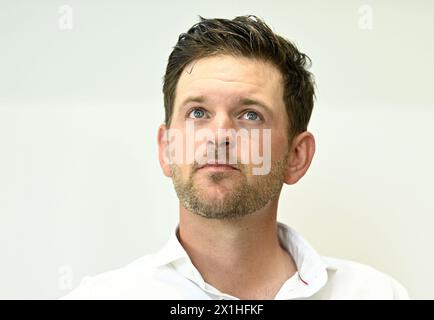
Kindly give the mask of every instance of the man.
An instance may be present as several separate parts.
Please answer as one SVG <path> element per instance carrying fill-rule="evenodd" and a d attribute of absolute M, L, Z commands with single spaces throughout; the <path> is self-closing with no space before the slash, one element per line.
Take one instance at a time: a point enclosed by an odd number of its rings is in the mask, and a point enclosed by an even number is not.
<path fill-rule="evenodd" d="M 311 74 L 307 70 L 309 58 L 287 40 L 276 34 L 261 20 L 253 16 L 242 16 L 232 20 L 203 18 L 186 33 L 181 34 L 169 58 L 164 81 L 165 122 L 158 130 L 159 159 L 164 175 L 172 178 L 179 201 L 179 223 L 167 244 L 158 252 L 141 258 L 123 268 L 85 279 L 80 286 L 64 298 L 71 299 L 324 299 L 404 299 L 408 297 L 404 288 L 392 278 L 369 267 L 354 262 L 322 257 L 293 229 L 276 221 L 279 196 L 283 184 L 294 184 L 303 177 L 309 167 L 315 152 L 315 139 L 307 129 L 314 102 L 314 84 Z"/>

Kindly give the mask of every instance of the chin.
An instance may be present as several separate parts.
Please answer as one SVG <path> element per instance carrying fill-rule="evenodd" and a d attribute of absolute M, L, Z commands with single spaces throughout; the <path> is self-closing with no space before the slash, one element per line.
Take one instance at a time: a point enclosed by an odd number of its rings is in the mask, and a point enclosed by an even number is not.
<path fill-rule="evenodd" d="M 202 197 L 201 198 L 205 200 L 207 200 L 211 202 L 218 201 L 223 201 L 225 200 L 233 194 L 233 190 L 231 189 L 229 190 L 225 188 L 222 188 L 218 186 L 213 186 L 215 187 L 210 187 L 205 190 L 204 189 L 201 193 Z"/>

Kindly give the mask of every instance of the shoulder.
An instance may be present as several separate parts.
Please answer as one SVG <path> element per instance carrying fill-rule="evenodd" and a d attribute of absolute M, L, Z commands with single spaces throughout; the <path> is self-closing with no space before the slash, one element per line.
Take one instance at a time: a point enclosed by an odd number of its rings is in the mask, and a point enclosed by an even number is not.
<path fill-rule="evenodd" d="M 367 265 L 352 261 L 328 257 L 321 257 L 327 266 L 328 276 L 328 280 L 324 289 L 332 299 L 395 299 L 409 299 L 407 291 L 400 283 L 390 276 Z"/>
<path fill-rule="evenodd" d="M 167 298 L 168 292 L 172 294 L 174 299 L 178 298 L 176 290 L 173 284 L 179 281 L 171 266 L 155 267 L 153 263 L 154 254 L 149 254 L 138 259 L 121 268 L 108 271 L 92 276 L 87 276 L 82 279 L 78 286 L 66 295 L 60 298 L 62 300 L 77 300 L 100 299 L 160 299 Z"/>

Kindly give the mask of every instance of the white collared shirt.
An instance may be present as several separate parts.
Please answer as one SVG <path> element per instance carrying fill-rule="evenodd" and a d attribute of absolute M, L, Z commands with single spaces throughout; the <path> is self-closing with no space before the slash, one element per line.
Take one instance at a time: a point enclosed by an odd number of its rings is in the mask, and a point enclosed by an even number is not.
<path fill-rule="evenodd" d="M 60 299 L 193 299 L 238 300 L 238 298 L 225 293 L 205 282 L 201 275 L 192 263 L 187 253 L 180 243 L 176 235 L 178 227 L 177 226 L 165 246 L 155 254 L 145 255 L 122 268 L 107 272 L 91 277 L 85 277 L 77 288 Z M 355 262 L 327 257 L 321 257 L 316 252 L 295 230 L 278 222 L 278 233 L 279 241 L 292 257 L 297 267 L 297 272 L 286 281 L 275 296 L 275 300 L 296 299 L 408 299 L 408 295 L 404 287 L 391 277 L 372 268 Z"/>

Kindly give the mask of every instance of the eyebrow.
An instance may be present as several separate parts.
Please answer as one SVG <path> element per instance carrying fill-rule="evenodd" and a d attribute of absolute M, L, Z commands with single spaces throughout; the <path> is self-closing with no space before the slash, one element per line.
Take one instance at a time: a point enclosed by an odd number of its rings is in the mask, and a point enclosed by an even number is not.
<path fill-rule="evenodd" d="M 243 97 L 239 97 L 237 100 L 237 104 L 240 105 L 245 106 L 252 105 L 256 105 L 264 109 L 270 113 L 272 114 L 273 113 L 270 107 L 264 103 L 258 100 L 250 98 Z M 181 105 L 181 107 L 185 106 L 188 103 L 193 102 L 200 103 L 204 103 L 207 99 L 203 96 L 192 96 L 186 98 Z"/>
<path fill-rule="evenodd" d="M 256 105 L 264 109 L 270 113 L 271 114 L 273 113 L 270 107 L 264 103 L 255 99 L 247 98 L 241 97 L 243 98 L 239 98 L 238 103 L 240 105 L 245 106 L 252 105 Z"/>
<path fill-rule="evenodd" d="M 193 102 L 202 103 L 206 101 L 205 97 L 203 96 L 190 96 L 185 99 L 180 106 L 184 106 L 188 103 Z"/>

